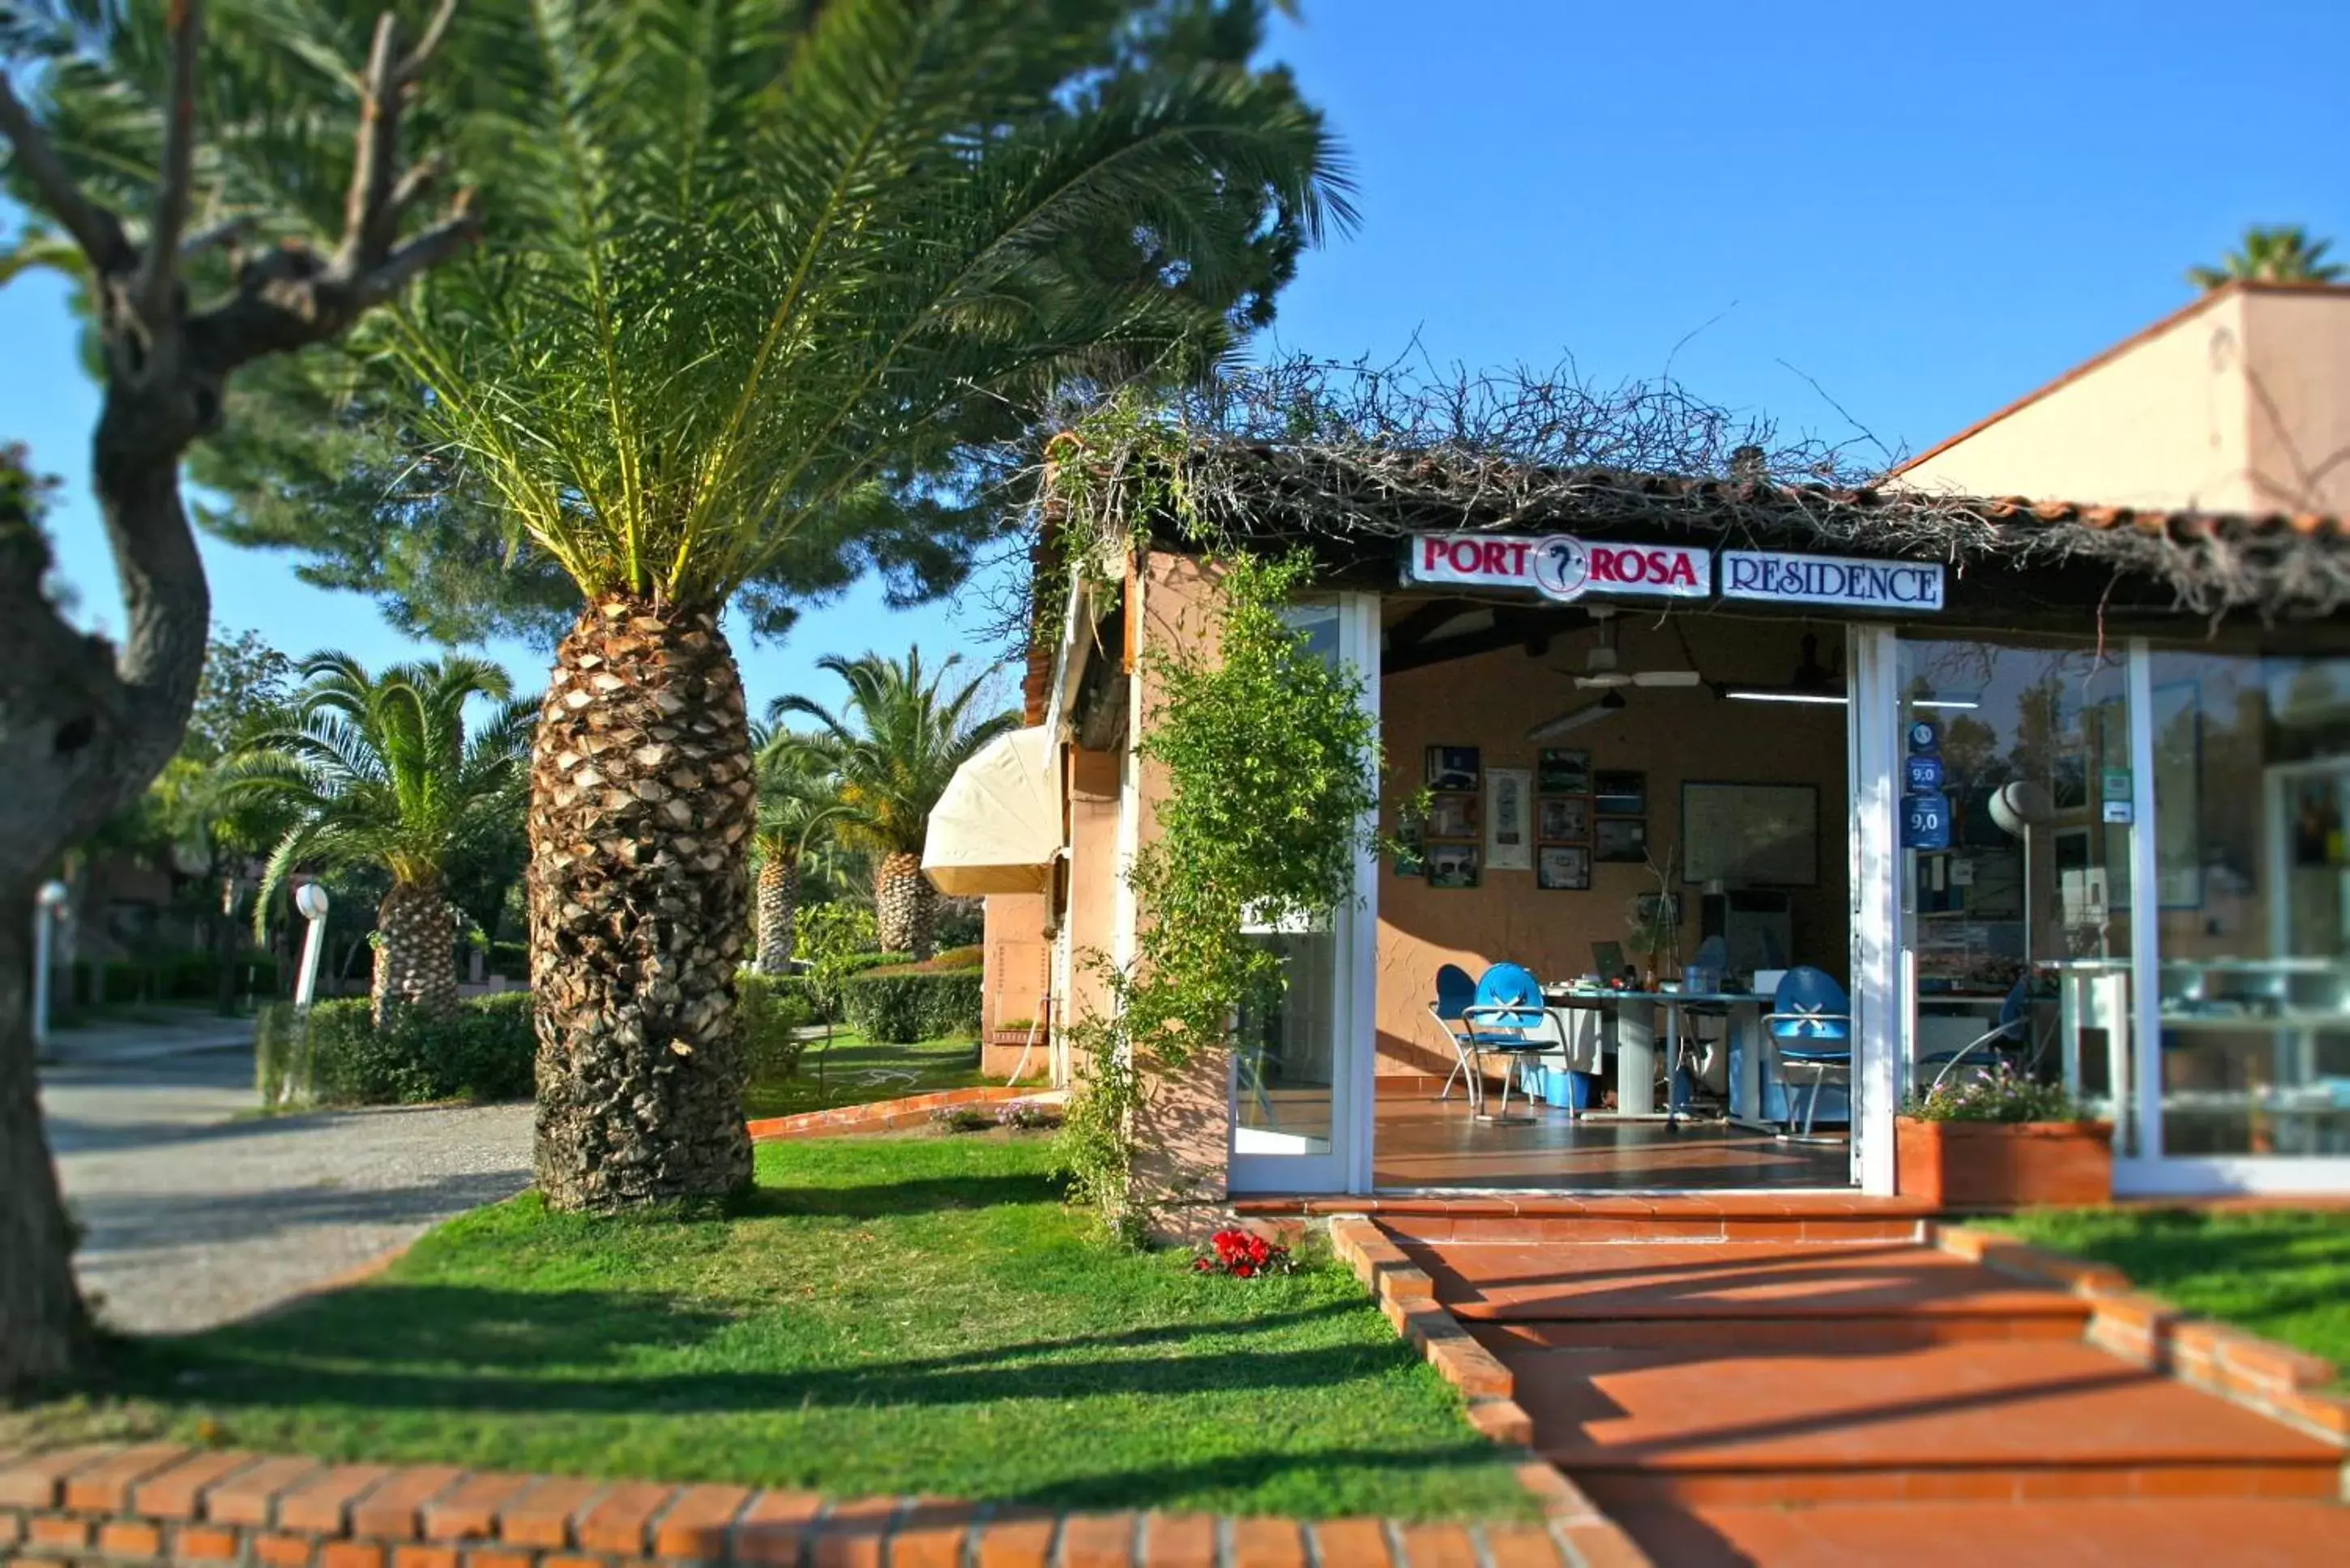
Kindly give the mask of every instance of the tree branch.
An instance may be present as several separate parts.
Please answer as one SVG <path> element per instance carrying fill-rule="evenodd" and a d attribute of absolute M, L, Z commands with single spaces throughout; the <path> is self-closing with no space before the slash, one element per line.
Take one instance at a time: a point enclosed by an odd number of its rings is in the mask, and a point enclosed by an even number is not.
<path fill-rule="evenodd" d="M 479 235 L 480 218 L 473 209 L 473 192 L 469 188 L 460 192 L 449 218 L 411 239 L 358 281 L 355 292 L 357 305 L 363 310 L 391 298 L 414 276 L 460 253 Z"/>
<path fill-rule="evenodd" d="M 203 0 L 170 0 L 166 19 L 171 40 L 171 63 L 162 155 L 150 234 L 135 296 L 137 310 L 158 342 L 164 339 L 163 325 L 171 319 L 176 282 L 179 242 L 192 202 L 197 62 L 203 31 Z"/>
<path fill-rule="evenodd" d="M 457 0 L 442 0 L 416 47 L 401 61 L 397 73 L 397 81 L 403 86 L 416 79 L 445 37 L 456 10 Z"/>
<path fill-rule="evenodd" d="M 347 197 L 344 231 L 335 259 L 335 271 L 346 277 L 356 277 L 372 268 L 387 250 L 391 237 L 388 212 L 393 182 L 402 92 L 397 78 L 397 19 L 387 10 L 378 19 L 361 87 L 362 104 L 351 181 Z"/>
<path fill-rule="evenodd" d="M 243 214 L 205 227 L 188 236 L 179 246 L 179 261 L 182 266 L 211 250 L 233 244 L 253 229 L 256 221 L 255 214 Z"/>
<path fill-rule="evenodd" d="M 436 153 L 421 160 L 405 171 L 394 186 L 388 200 L 394 220 L 430 190 L 447 171 L 448 164 L 444 157 Z"/>
<path fill-rule="evenodd" d="M 83 192 L 11 88 L 5 73 L 0 71 L 0 132 L 15 149 L 17 162 L 38 193 L 43 205 L 74 239 L 96 272 L 101 276 L 126 269 L 134 260 L 118 217 Z"/>

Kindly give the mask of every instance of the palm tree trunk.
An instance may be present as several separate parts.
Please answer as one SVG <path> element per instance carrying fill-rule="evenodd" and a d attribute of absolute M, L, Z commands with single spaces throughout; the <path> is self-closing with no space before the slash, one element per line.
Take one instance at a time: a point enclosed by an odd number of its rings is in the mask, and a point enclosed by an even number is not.
<path fill-rule="evenodd" d="M 778 854 L 767 857 L 761 865 L 757 881 L 758 946 L 755 968 L 761 974 L 780 975 L 787 973 L 795 941 L 795 918 L 800 882 L 800 869 L 796 857 Z"/>
<path fill-rule="evenodd" d="M 456 912 L 439 886 L 420 887 L 395 882 L 378 908 L 379 941 L 371 992 L 375 1023 L 381 1027 L 389 1010 L 410 1006 L 429 1016 L 446 1017 L 454 1013 L 458 1000 L 454 945 L 458 935 Z"/>
<path fill-rule="evenodd" d="M 741 1104 L 744 1075 L 733 980 L 750 929 L 747 851 L 756 805 L 740 678 L 713 612 L 616 597 L 587 607 L 559 647 L 533 751 L 529 939 L 538 1033 L 537 1185 L 556 1209 L 597 1210 L 731 1192 L 749 1180 L 752 1156 Z"/>
<path fill-rule="evenodd" d="M 891 953 L 908 953 L 919 960 L 931 957 L 935 940 L 937 892 L 921 869 L 920 857 L 913 853 L 890 853 L 881 863 L 876 880 L 876 915 L 880 951 Z"/>
<path fill-rule="evenodd" d="M 88 1340 L 88 1319 L 72 1275 L 70 1235 L 39 1108 L 29 1013 L 32 884 L 0 888 L 0 1397 L 68 1374 Z"/>

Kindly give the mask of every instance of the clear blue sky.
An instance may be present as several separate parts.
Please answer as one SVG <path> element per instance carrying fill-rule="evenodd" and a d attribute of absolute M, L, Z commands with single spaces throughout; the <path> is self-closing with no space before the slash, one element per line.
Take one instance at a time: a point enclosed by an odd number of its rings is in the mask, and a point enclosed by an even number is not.
<path fill-rule="evenodd" d="M 2248 222 L 2300 222 L 2350 246 L 2349 5 L 2339 0 L 2248 0 L 2228 6 L 2064 0 L 1937 5 L 1714 0 L 1640 5 L 1565 0 L 1306 0 L 1304 26 L 1282 26 L 1274 44 L 1347 142 L 1360 188 L 1361 230 L 1308 260 L 1282 304 L 1276 347 L 1338 358 L 1397 354 L 1414 337 L 1439 361 L 1550 364 L 1567 352 L 1599 379 L 1671 371 L 1702 396 L 1835 438 L 1850 430 L 1809 379 L 1890 445 L 1921 449 L 2186 301 L 2185 266 L 2219 256 Z M 96 399 L 75 362 L 59 286 L 38 277 L 0 290 L 0 438 L 28 441 L 38 464 L 70 482 L 57 520 L 66 568 L 93 619 L 119 626 L 109 568 L 86 493 L 86 446 Z M 206 545 L 219 625 L 259 628 L 289 652 L 338 645 L 376 662 L 412 654 L 364 601 L 304 587 L 283 559 Z M 980 613 L 952 605 L 892 617 L 868 589 L 806 617 L 785 648 L 741 648 L 754 704 L 787 689 L 832 695 L 810 669 L 819 653 L 956 641 Z M 545 659 L 529 649 L 499 647 L 520 682 L 536 684 Z"/>

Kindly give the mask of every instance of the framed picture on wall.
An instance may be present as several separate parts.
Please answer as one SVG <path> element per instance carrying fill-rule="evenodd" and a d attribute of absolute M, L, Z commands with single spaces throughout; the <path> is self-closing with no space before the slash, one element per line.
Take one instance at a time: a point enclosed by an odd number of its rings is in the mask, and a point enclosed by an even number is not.
<path fill-rule="evenodd" d="M 1602 863 L 1644 863 L 1647 857 L 1645 819 L 1601 816 L 1596 823 L 1594 858 Z"/>
<path fill-rule="evenodd" d="M 1537 836 L 1542 841 L 1587 844 L 1591 836 L 1591 799 L 1587 796 L 1577 795 L 1569 797 L 1545 797 L 1540 800 L 1537 816 Z"/>
<path fill-rule="evenodd" d="M 1645 774 L 1638 771 L 1601 770 L 1593 774 L 1596 813 L 1600 816 L 1644 816 L 1646 810 Z"/>
<path fill-rule="evenodd" d="M 1538 850 L 1537 884 L 1541 889 L 1562 890 L 1587 890 L 1590 887 L 1590 850 L 1585 846 L 1544 845 Z"/>
<path fill-rule="evenodd" d="M 1481 749 L 1473 746 L 1431 745 L 1427 748 L 1425 785 L 1431 790 L 1473 792 L 1482 788 Z"/>
<path fill-rule="evenodd" d="M 1537 787 L 1541 793 L 1580 795 L 1591 794 L 1590 753 L 1584 750 L 1544 748 L 1539 752 Z"/>
<path fill-rule="evenodd" d="M 1473 888 L 1479 885 L 1480 850 L 1475 845 L 1434 844 L 1429 846 L 1427 852 L 1428 880 L 1430 887 L 1438 888 Z"/>
<path fill-rule="evenodd" d="M 1533 868 L 1534 827 L 1532 787 L 1534 776 L 1530 770 L 1496 768 L 1487 772 L 1488 791 L 1485 867 L 1490 869 L 1525 870 Z"/>
<path fill-rule="evenodd" d="M 1431 794 L 1423 836 L 1427 841 L 1472 839 L 1478 836 L 1481 818 L 1479 797 L 1473 794 L 1445 793 Z"/>

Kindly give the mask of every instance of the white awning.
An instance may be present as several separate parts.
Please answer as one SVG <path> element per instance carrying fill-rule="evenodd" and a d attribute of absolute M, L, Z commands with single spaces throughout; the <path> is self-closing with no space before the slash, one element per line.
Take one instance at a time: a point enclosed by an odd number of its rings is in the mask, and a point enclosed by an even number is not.
<path fill-rule="evenodd" d="M 941 892 L 955 896 L 1049 891 L 1052 863 L 1061 846 L 1061 814 L 1057 759 L 1048 726 L 1035 726 L 1000 736 L 967 760 L 956 773 L 931 815 L 922 867 Z"/>

